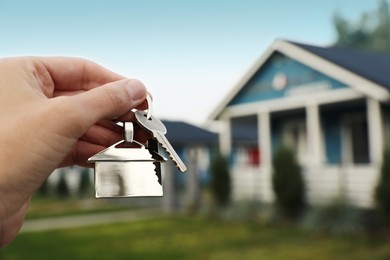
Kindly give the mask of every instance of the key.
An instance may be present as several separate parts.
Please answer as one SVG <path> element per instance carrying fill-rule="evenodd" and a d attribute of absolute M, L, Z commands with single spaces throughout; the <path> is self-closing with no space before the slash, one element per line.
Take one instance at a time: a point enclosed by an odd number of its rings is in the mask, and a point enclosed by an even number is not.
<path fill-rule="evenodd" d="M 148 140 L 148 149 L 158 154 L 158 143 L 155 139 L 152 139 Z M 156 161 L 155 163 L 154 161 L 156 175 L 158 179 L 159 184 L 162 185 L 161 172 L 161 163 L 160 161 Z"/>
<path fill-rule="evenodd" d="M 158 119 L 151 114 L 149 120 L 146 112 L 137 110 L 139 111 L 135 111 L 135 115 L 138 122 L 144 129 L 150 132 L 157 141 L 162 146 L 176 166 L 181 172 L 185 172 L 187 168 L 174 149 L 167 139 L 165 135 L 167 131 L 163 123 Z"/>

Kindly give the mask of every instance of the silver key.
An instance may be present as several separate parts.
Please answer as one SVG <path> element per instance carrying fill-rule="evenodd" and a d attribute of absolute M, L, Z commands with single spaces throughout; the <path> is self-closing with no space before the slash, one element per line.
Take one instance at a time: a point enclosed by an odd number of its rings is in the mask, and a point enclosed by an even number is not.
<path fill-rule="evenodd" d="M 158 119 L 152 115 L 148 120 L 147 115 L 144 111 L 135 111 L 135 115 L 137 120 L 141 126 L 151 133 L 152 133 L 153 137 L 158 141 L 167 153 L 168 155 L 176 165 L 176 166 L 181 172 L 185 172 L 187 168 L 174 149 L 167 139 L 165 135 L 167 131 L 163 123 Z"/>

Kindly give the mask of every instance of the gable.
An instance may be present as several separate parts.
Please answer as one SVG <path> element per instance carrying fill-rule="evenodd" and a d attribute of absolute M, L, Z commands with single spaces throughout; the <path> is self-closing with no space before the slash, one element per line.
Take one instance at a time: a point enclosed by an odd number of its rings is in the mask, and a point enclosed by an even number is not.
<path fill-rule="evenodd" d="M 228 106 L 243 104 L 265 100 L 276 99 L 291 96 L 302 95 L 335 89 L 345 88 L 346 85 L 320 72 L 301 63 L 296 60 L 292 59 L 277 51 L 276 50 L 256 72 L 233 98 L 228 104 Z"/>
<path fill-rule="evenodd" d="M 334 100 L 342 101 L 346 99 L 368 97 L 386 103 L 390 102 L 390 90 L 380 83 L 376 75 L 380 75 L 383 80 L 389 74 L 382 71 L 389 66 L 383 66 L 383 59 L 378 59 L 377 55 L 370 60 L 364 55 L 360 55 L 358 60 L 352 52 L 347 53 L 342 50 L 304 45 L 283 40 L 275 40 L 271 45 L 248 70 L 232 89 L 210 114 L 208 118 L 213 121 L 225 115 L 229 111 L 242 112 L 250 107 L 261 105 L 263 100 L 268 100 L 274 105 L 276 109 L 284 106 L 284 100 L 303 100 L 310 96 L 327 96 L 331 98 L 327 102 Z M 277 62 L 278 57 L 285 60 L 285 67 L 282 66 L 283 62 Z M 344 52 L 343 59 L 339 58 L 340 51 Z M 358 71 L 357 67 L 362 68 L 365 73 Z M 344 61 L 350 55 L 354 57 Z M 343 93 L 348 95 L 341 95 L 333 93 Z M 288 65 L 288 59 L 293 65 Z M 236 105 L 240 106 L 235 110 Z M 270 109 L 263 106 L 263 109 Z M 286 98 L 290 96 L 294 98 Z"/>

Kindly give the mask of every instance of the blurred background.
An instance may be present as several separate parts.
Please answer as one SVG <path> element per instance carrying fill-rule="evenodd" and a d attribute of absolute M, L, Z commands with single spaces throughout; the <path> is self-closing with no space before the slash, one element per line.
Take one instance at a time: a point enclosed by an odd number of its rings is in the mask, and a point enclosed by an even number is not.
<path fill-rule="evenodd" d="M 390 75 L 390 14 L 388 0 L 366 1 L 344 0 L 313 1 L 307 0 L 242 1 L 202 0 L 194 1 L 158 0 L 138 1 L 128 0 L 96 1 L 0 0 L 1 57 L 30 55 L 39 56 L 74 56 L 89 59 L 123 75 L 143 80 L 153 96 L 153 113 L 165 123 L 168 130 L 167 137 L 188 167 L 187 173 L 180 173 L 170 161 L 162 164 L 163 197 L 95 199 L 93 170 L 76 167 L 57 169 L 35 194 L 21 233 L 11 245 L 0 252 L 0 259 L 129 259 L 287 259 L 390 259 L 389 233 L 390 213 L 390 155 L 388 147 L 390 136 Z"/>

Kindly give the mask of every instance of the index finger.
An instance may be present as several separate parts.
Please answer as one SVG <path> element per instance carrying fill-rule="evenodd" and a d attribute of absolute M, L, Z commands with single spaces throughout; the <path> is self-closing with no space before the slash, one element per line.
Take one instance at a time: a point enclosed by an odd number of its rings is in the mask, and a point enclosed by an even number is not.
<path fill-rule="evenodd" d="M 39 60 L 46 69 L 55 85 L 55 89 L 58 91 L 67 91 L 88 90 L 107 83 L 123 79 L 126 78 L 105 68 L 91 61 L 85 59 L 79 58 L 56 57 L 39 58 Z"/>

